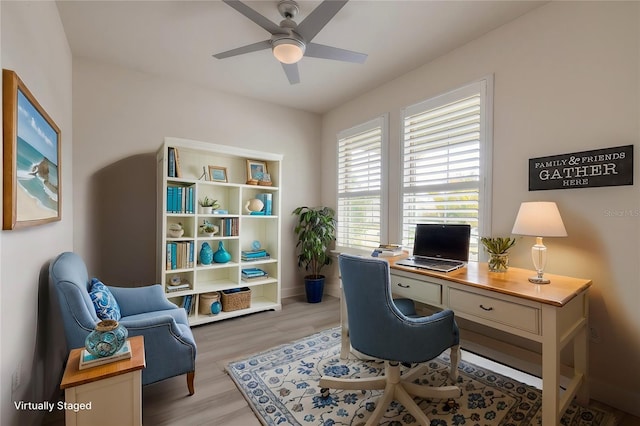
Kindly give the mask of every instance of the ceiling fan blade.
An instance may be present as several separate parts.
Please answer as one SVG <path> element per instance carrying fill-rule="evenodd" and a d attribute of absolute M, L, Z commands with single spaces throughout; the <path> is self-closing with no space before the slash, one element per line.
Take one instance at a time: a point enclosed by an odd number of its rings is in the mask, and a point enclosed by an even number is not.
<path fill-rule="evenodd" d="M 306 46 L 306 50 L 304 56 L 342 61 L 356 63 L 364 63 L 369 55 L 361 53 L 333 47 L 315 43 L 310 43 Z"/>
<path fill-rule="evenodd" d="M 222 59 L 243 54 L 271 48 L 271 40 L 265 40 L 263 41 L 240 47 L 213 55 L 216 59 Z"/>
<path fill-rule="evenodd" d="M 306 42 L 310 42 L 322 29 L 337 13 L 347 2 L 349 0 L 326 0 L 317 7 L 297 26 L 296 32 L 304 38 Z"/>
<path fill-rule="evenodd" d="M 230 6 L 243 15 L 273 35 L 274 34 L 282 33 L 282 29 L 276 24 L 271 21 L 253 9 L 246 5 L 240 1 L 234 0 L 223 0 L 226 4 Z"/>
<path fill-rule="evenodd" d="M 290 64 L 286 64 L 282 63 L 282 66 L 285 73 L 291 85 L 300 83 L 300 79 L 299 74 L 297 63 Z"/>

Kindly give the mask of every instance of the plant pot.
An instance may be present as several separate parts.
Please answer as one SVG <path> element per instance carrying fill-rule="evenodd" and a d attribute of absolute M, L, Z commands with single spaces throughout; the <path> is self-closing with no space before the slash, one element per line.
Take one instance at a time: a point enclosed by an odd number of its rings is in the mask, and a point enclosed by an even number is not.
<path fill-rule="evenodd" d="M 490 253 L 488 262 L 489 270 L 492 272 L 507 272 L 508 268 L 509 257 L 507 253 L 497 254 Z"/>
<path fill-rule="evenodd" d="M 305 287 L 307 302 L 310 303 L 318 303 L 322 301 L 325 280 L 325 276 L 319 275 L 321 276 L 309 276 L 305 277 Z"/>
<path fill-rule="evenodd" d="M 209 206 L 211 207 L 200 206 L 199 211 L 200 209 L 200 214 L 212 214 L 213 210 L 213 207 Z"/>

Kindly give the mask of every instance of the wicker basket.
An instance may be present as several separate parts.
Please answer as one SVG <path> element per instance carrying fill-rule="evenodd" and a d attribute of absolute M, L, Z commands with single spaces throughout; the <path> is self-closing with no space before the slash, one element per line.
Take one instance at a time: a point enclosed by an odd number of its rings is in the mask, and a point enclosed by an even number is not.
<path fill-rule="evenodd" d="M 251 303 L 251 289 L 247 287 L 243 287 L 238 291 L 222 290 L 222 310 L 226 312 L 249 308 Z"/>

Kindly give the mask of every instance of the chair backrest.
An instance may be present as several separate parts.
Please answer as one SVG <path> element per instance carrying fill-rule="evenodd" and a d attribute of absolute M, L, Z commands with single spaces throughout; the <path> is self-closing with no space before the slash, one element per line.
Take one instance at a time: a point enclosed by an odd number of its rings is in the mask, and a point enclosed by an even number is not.
<path fill-rule="evenodd" d="M 62 316 L 67 344 L 67 349 L 83 347 L 87 336 L 95 327 L 99 320 L 89 294 L 89 279 L 85 263 L 77 254 L 70 252 L 65 252 L 56 257 L 50 265 L 49 270 L 50 281 L 56 292 Z"/>
<path fill-rule="evenodd" d="M 434 358 L 445 350 L 458 342 L 458 331 L 452 311 L 443 311 L 428 317 L 416 319 L 406 317 L 394 304 L 391 291 L 389 265 L 385 260 L 342 254 L 338 257 L 343 290 L 348 313 L 349 335 L 352 346 L 360 352 L 378 358 L 396 361 L 418 362 Z M 421 328 L 418 340 L 414 334 L 417 328 Z"/>

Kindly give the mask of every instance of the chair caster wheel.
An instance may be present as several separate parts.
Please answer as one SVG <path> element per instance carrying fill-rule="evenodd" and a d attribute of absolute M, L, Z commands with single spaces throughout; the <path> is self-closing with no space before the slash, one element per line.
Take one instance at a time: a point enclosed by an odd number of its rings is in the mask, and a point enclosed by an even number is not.
<path fill-rule="evenodd" d="M 322 398 L 326 398 L 329 397 L 330 393 L 330 392 L 329 388 L 321 388 L 320 393 Z"/>

